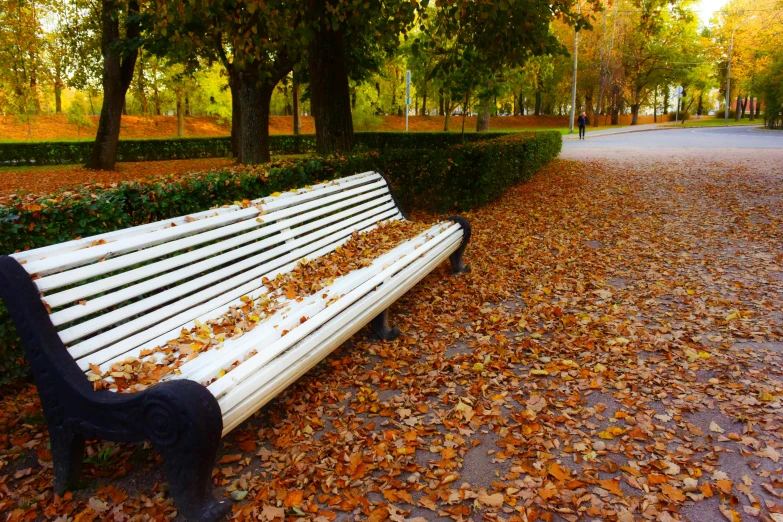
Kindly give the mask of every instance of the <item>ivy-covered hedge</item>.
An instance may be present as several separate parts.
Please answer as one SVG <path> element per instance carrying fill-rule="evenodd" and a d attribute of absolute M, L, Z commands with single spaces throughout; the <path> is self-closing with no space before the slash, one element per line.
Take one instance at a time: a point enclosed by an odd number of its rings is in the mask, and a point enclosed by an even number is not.
<path fill-rule="evenodd" d="M 144 140 L 119 140 L 117 158 L 121 162 L 226 157 L 232 156 L 231 141 L 229 137 L 204 138 L 150 139 Z M 67 164 L 82 164 L 88 161 L 92 148 L 92 141 L 70 142 L 14 142 L 0 143 L 0 166 L 21 166 Z M 427 149 L 462 143 L 462 134 L 437 132 L 419 133 L 384 132 L 364 132 L 355 134 L 356 150 L 375 150 L 380 151 L 393 148 Z M 315 152 L 315 135 L 270 135 L 270 152 L 275 155 L 282 155 Z M 503 135 L 503 133 L 468 133 L 463 138 L 466 142 L 482 141 Z"/>
<path fill-rule="evenodd" d="M 393 143 L 396 138 L 379 139 L 382 151 L 359 151 L 350 155 L 287 161 L 251 168 L 232 168 L 167 177 L 146 183 L 137 181 L 108 185 L 90 185 L 41 197 L 34 200 L 18 199 L 11 205 L 0 207 L 0 255 L 35 248 L 179 216 L 246 199 L 253 199 L 320 181 L 370 170 L 378 170 L 387 175 L 402 206 L 407 209 L 419 208 L 442 212 L 459 212 L 483 205 L 500 196 L 512 184 L 528 179 L 540 168 L 559 154 L 562 141 L 558 131 L 501 135 L 485 135 L 474 142 L 436 147 L 437 142 L 431 142 L 429 148 L 395 148 L 391 144 L 406 144 L 405 138 Z M 27 374 L 22 347 L 2 303 L 0 303 L 0 385 L 12 382 Z"/>

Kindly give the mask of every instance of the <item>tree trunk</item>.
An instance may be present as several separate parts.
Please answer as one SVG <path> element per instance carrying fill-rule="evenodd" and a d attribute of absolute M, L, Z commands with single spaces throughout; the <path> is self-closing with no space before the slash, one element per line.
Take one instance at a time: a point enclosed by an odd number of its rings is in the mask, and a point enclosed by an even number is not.
<path fill-rule="evenodd" d="M 445 115 L 444 108 L 444 93 L 443 89 L 439 89 L 439 111 L 438 115 L 440 116 L 444 116 Z"/>
<path fill-rule="evenodd" d="M 353 125 L 351 112 L 346 50 L 344 38 L 344 23 L 342 28 L 334 32 L 330 27 L 319 27 L 315 32 L 309 50 L 308 60 L 311 100 L 311 111 L 315 119 L 316 133 L 316 151 L 321 154 L 327 154 L 339 151 L 350 152 L 353 147 Z M 327 17 L 327 0 L 310 0 L 309 4 L 311 16 L 317 20 Z"/>
<path fill-rule="evenodd" d="M 239 91 L 239 77 L 234 66 L 229 69 L 229 84 L 232 100 L 232 110 L 231 133 L 232 153 L 235 158 L 241 162 L 241 154 L 242 126 L 241 121 L 242 115 Z"/>
<path fill-rule="evenodd" d="M 102 0 L 101 18 L 102 22 L 102 53 L 104 57 L 103 79 L 104 99 L 100 119 L 89 165 L 91 169 L 114 170 L 120 127 L 121 116 L 125 100 L 125 95 L 132 79 L 138 50 L 133 50 L 122 56 L 118 43 L 121 39 L 115 0 Z M 140 34 L 139 21 L 134 16 L 126 29 L 126 40 L 136 39 Z M 138 0 L 128 0 L 128 12 L 132 15 L 139 14 Z"/>
<path fill-rule="evenodd" d="M 640 105 L 637 103 L 631 105 L 632 118 L 631 125 L 637 125 L 638 123 L 638 116 Z"/>
<path fill-rule="evenodd" d="M 534 114 L 537 116 L 541 115 L 542 101 L 541 91 L 537 89 L 536 94 L 536 96 Z"/>
<path fill-rule="evenodd" d="M 490 126 L 490 104 L 489 100 L 482 100 L 477 120 L 476 132 L 485 132 L 489 130 Z"/>
<path fill-rule="evenodd" d="M 421 114 L 425 116 L 427 116 L 427 91 L 425 90 L 422 94 L 422 99 Z"/>
<path fill-rule="evenodd" d="M 179 138 L 183 138 L 185 136 L 184 121 L 184 110 L 182 98 L 181 94 L 177 93 L 176 107 L 177 117 L 177 134 Z"/>
<path fill-rule="evenodd" d="M 238 74 L 238 86 L 241 114 L 241 133 L 239 162 L 243 164 L 258 164 L 270 161 L 269 144 L 269 115 L 272 93 L 277 82 L 273 83 L 269 82 L 259 85 L 257 75 L 243 71 Z"/>
<path fill-rule="evenodd" d="M 123 96 L 122 111 L 122 115 L 128 115 L 127 110 L 127 100 L 125 96 Z M 127 93 L 127 88 L 126 91 Z"/>
<path fill-rule="evenodd" d="M 739 121 L 741 116 L 742 97 L 741 94 L 737 96 L 735 115 L 735 121 Z"/>
<path fill-rule="evenodd" d="M 297 135 L 301 134 L 301 120 L 300 97 L 300 86 L 299 82 L 295 80 L 293 83 L 293 134 Z"/>
<path fill-rule="evenodd" d="M 746 96 L 744 99 L 742 106 L 742 111 L 741 118 L 744 118 L 745 116 L 746 111 L 748 103 L 749 96 Z"/>
<path fill-rule="evenodd" d="M 756 104 L 755 111 L 755 117 L 757 120 L 760 116 L 760 111 L 761 103 L 758 99 Z"/>
<path fill-rule="evenodd" d="M 60 82 L 56 80 L 54 85 L 55 103 L 55 110 L 56 114 L 62 114 L 62 86 Z"/>
<path fill-rule="evenodd" d="M 444 121 L 444 133 L 450 130 L 449 128 L 450 124 L 451 110 L 447 110 L 450 105 L 450 100 L 445 100 L 441 96 L 441 108 L 443 111 L 445 116 Z"/>
<path fill-rule="evenodd" d="M 662 113 L 663 115 L 667 115 L 668 113 L 670 100 L 669 97 L 670 96 L 669 91 L 669 87 L 667 86 L 664 92 L 663 109 Z"/>
<path fill-rule="evenodd" d="M 749 96 L 750 100 L 749 105 L 749 118 L 752 122 L 755 118 L 754 117 L 754 106 L 755 102 L 753 98 Z"/>

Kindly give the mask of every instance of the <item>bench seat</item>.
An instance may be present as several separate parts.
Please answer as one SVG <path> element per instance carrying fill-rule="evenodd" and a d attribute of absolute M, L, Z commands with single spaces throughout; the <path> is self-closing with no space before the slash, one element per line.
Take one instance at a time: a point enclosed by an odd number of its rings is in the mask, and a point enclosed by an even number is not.
<path fill-rule="evenodd" d="M 368 172 L 256 200 L 20 253 L 0 258 L 0 291 L 26 347 L 48 423 L 55 462 L 55 490 L 61 492 L 77 475 L 85 438 L 101 437 L 110 440 L 150 440 L 162 452 L 175 501 L 186 516 L 199 520 L 218 520 L 228 505 L 212 499 L 210 478 L 219 440 L 368 323 L 374 335 L 389 340 L 400 332 L 389 327 L 386 309 L 448 257 L 456 273 L 467 269 L 461 261 L 471 230 L 466 220 L 456 216 L 435 224 L 372 259 L 367 265 L 337 276 L 311 294 L 290 296 L 278 290 L 270 291 L 264 282 L 292 272 L 300 263 L 333 253 L 354 235 L 407 217 L 397 204 L 386 179 L 376 172 Z M 215 324 L 248 301 L 263 296 L 274 303 L 266 317 L 256 317 L 253 329 L 225 340 L 206 327 L 204 338 L 210 349 L 193 355 L 157 382 L 129 393 L 93 389 L 96 379 L 112 387 L 111 367 L 138 360 L 163 365 L 156 347 L 171 346 L 176 356 L 181 333 Z"/>

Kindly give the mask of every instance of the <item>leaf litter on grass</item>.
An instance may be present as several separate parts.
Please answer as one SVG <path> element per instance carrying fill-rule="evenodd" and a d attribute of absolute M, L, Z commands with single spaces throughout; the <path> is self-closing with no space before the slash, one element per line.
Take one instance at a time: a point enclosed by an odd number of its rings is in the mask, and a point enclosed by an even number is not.
<path fill-rule="evenodd" d="M 442 265 L 393 306 L 391 319 L 404 333 L 395 342 L 383 343 L 356 336 L 226 438 L 213 479 L 221 494 L 235 499 L 233 520 L 429 520 L 440 517 L 458 520 L 780 520 L 783 513 L 783 405 L 783 244 L 783 186 L 778 173 L 711 162 L 689 169 L 645 163 L 634 167 L 558 161 L 545 168 L 532 182 L 514 187 L 499 201 L 467 214 L 475 230 L 467 253 L 473 271 L 455 277 Z M 41 416 L 33 389 L 6 396 L 2 407 L 5 438 L 0 445 L 0 508 L 22 521 L 30 512 L 51 520 L 58 509 L 73 519 L 103 507 L 119 521 L 141 499 L 162 513 L 172 509 L 164 487 L 127 489 L 115 499 L 90 484 L 83 494 L 57 500 L 51 494 L 51 460 L 30 454 L 24 445 L 47 446 L 44 426 L 18 422 L 22 410 Z M 128 469 L 129 477 L 158 466 L 153 455 Z M 121 459 L 130 446 L 119 445 L 109 459 Z M 431 223 L 435 217 L 419 213 L 415 218 Z"/>

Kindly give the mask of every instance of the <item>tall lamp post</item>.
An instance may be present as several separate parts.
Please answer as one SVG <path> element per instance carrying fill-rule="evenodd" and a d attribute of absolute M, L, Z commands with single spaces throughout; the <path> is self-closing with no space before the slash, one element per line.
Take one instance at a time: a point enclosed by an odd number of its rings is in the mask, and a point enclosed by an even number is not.
<path fill-rule="evenodd" d="M 571 107 L 569 121 L 569 133 L 573 132 L 575 116 L 575 111 L 577 80 L 578 56 L 578 30 L 575 26 L 574 35 L 574 45 L 573 68 L 572 88 L 571 99 Z M 578 5 L 578 13 L 580 13 L 583 2 Z"/>
<path fill-rule="evenodd" d="M 730 79 L 731 63 L 734 39 L 736 31 L 746 23 L 754 18 L 752 15 L 750 18 L 747 18 L 736 27 L 732 32 L 729 48 L 727 67 L 726 87 L 725 100 L 724 123 L 728 124 L 730 100 Z"/>

